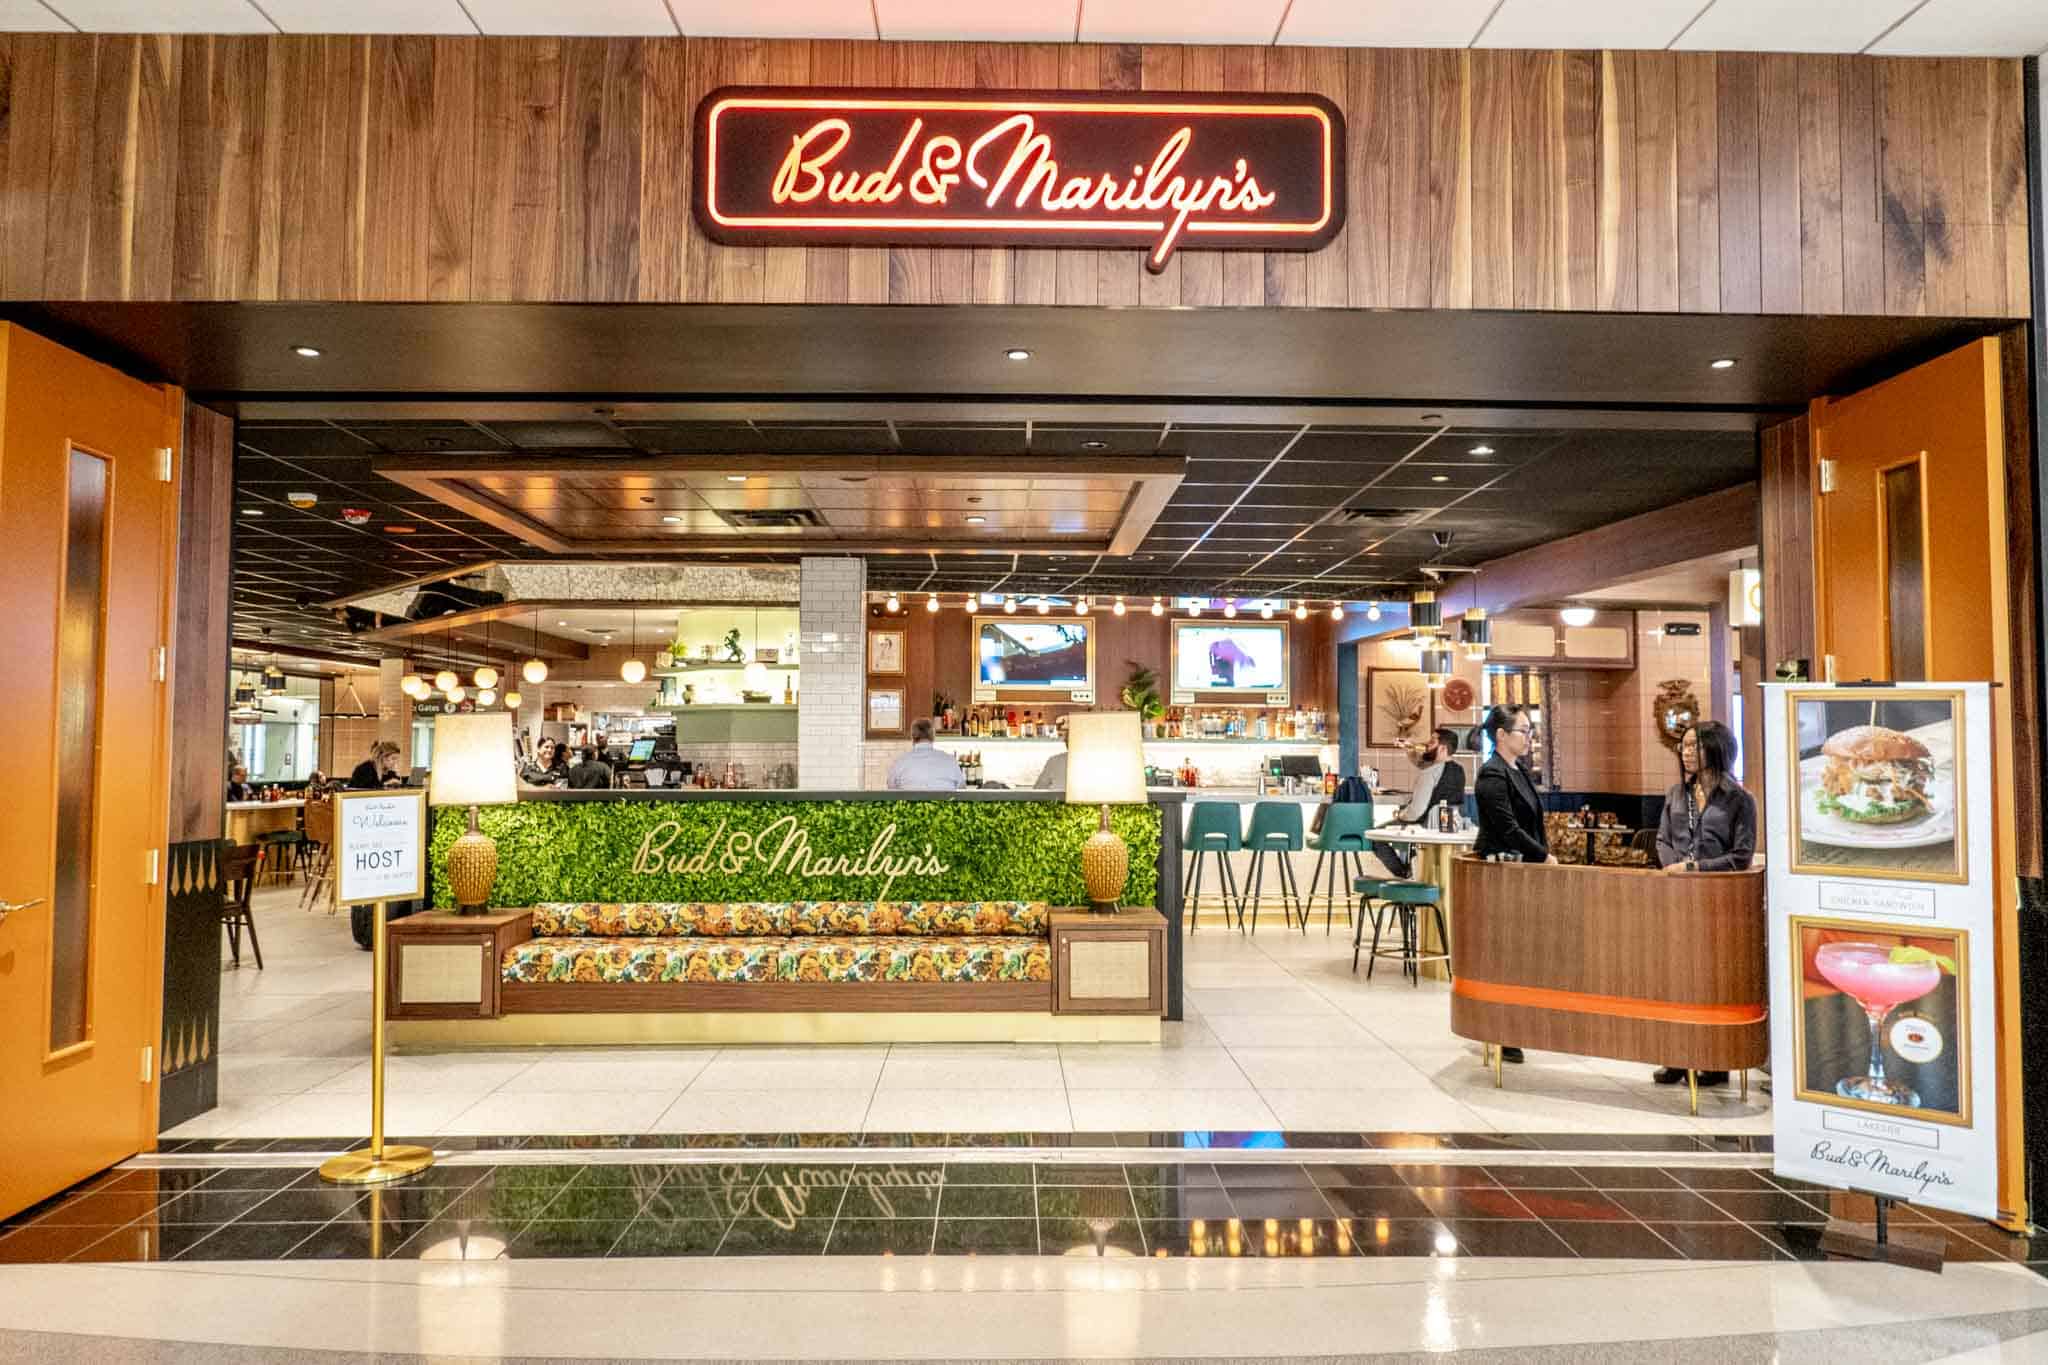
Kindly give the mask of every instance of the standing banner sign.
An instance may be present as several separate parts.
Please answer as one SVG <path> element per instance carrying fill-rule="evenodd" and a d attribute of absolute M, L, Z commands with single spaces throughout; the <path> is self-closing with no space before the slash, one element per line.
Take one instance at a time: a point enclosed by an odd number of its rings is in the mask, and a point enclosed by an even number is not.
<path fill-rule="evenodd" d="M 1768 851 L 1776 1174 L 1992 1219 L 1999 1217 L 1994 938 L 1992 743 L 1989 683 L 1877 685 L 1766 685 L 1765 748 L 1774 765 L 1768 789 Z"/>
<path fill-rule="evenodd" d="M 423 898 L 426 892 L 427 792 L 416 790 L 342 792 L 337 794 L 333 858 L 338 905 L 373 904 L 371 1109 L 368 1147 L 333 1157 L 319 1167 L 323 1178 L 341 1183 L 376 1184 L 414 1174 L 433 1164 L 434 1154 L 424 1147 L 384 1144 L 386 995 L 388 986 L 386 903 Z"/>

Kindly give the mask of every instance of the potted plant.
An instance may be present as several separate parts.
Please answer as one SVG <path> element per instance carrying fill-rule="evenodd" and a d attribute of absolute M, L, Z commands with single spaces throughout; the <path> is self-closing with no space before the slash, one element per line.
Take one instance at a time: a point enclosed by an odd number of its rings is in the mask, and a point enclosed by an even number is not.
<path fill-rule="evenodd" d="M 1153 738 L 1162 738 L 1160 722 L 1166 709 L 1158 690 L 1156 673 L 1133 659 L 1130 673 L 1120 693 L 1122 704 L 1140 715 L 1141 725 L 1147 729 Z"/>

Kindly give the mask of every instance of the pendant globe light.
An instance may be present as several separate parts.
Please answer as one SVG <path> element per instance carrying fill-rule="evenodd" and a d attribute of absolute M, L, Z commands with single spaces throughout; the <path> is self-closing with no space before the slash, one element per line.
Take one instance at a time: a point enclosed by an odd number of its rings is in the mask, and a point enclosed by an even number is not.
<path fill-rule="evenodd" d="M 450 702 L 460 703 L 465 699 L 467 692 L 465 688 L 459 684 L 446 690 L 445 695 Z"/>
<path fill-rule="evenodd" d="M 431 691 L 426 681 L 418 672 L 410 672 L 402 677 L 400 685 L 401 691 L 405 696 L 418 700 L 423 699 Z"/>
<path fill-rule="evenodd" d="M 647 664 L 637 657 L 637 609 L 630 616 L 628 648 L 635 653 L 635 657 L 630 657 L 621 665 L 620 676 L 627 684 L 638 684 L 644 681 L 647 675 Z"/>
<path fill-rule="evenodd" d="M 516 711 L 520 709 L 523 703 L 522 694 L 515 688 L 504 693 L 503 700 L 505 707 L 508 711 Z"/>
<path fill-rule="evenodd" d="M 487 659 L 474 670 L 472 680 L 479 689 L 488 691 L 496 688 L 500 677 L 499 672 Z M 491 650 L 491 625 L 487 619 L 485 652 L 488 657 Z"/>
<path fill-rule="evenodd" d="M 494 704 L 497 699 L 497 693 L 491 687 L 484 687 L 479 690 L 476 698 L 479 708 L 487 708 Z"/>
<path fill-rule="evenodd" d="M 445 693 L 450 692 L 457 688 L 460 682 L 459 676 L 450 669 L 445 667 L 436 674 L 434 681 L 434 688 Z"/>
<path fill-rule="evenodd" d="M 538 653 L 538 611 L 534 616 L 532 656 L 522 664 L 521 675 L 526 684 L 538 685 L 546 680 L 548 673 L 548 666 Z"/>

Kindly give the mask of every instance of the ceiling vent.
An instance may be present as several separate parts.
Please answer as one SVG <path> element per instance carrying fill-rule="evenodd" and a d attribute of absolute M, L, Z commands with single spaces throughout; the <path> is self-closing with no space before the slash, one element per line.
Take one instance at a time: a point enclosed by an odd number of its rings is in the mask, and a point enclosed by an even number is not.
<path fill-rule="evenodd" d="M 1375 507 L 1347 507 L 1342 515 L 1346 521 L 1354 523 L 1381 524 L 1403 521 L 1415 515 L 1415 509 Z"/>
<path fill-rule="evenodd" d="M 719 514 L 728 524 L 743 530 L 775 530 L 821 528 L 825 524 L 815 509 L 805 508 L 788 509 L 739 509 L 721 510 Z"/>

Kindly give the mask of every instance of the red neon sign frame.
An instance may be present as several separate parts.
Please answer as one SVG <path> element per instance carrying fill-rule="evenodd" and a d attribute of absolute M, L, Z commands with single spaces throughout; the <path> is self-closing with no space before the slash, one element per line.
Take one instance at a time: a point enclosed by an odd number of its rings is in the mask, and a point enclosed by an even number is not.
<path fill-rule="evenodd" d="M 1344 126 L 1340 110 L 1321 96 L 1288 94 L 1086 93 L 731 87 L 709 93 L 696 111 L 694 212 L 706 236 L 729 245 L 957 245 L 1146 247 L 1148 269 L 1160 271 L 1178 248 L 1314 251 L 1341 232 L 1344 216 Z"/>

